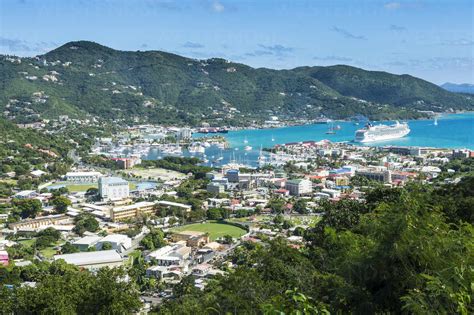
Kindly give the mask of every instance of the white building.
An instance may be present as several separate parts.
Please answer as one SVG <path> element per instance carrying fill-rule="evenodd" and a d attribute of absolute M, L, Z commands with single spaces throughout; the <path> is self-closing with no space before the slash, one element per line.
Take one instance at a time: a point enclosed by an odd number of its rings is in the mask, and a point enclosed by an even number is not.
<path fill-rule="evenodd" d="M 163 247 L 159 249 L 148 254 L 145 258 L 147 262 L 152 262 L 159 266 L 182 265 L 185 260 L 189 258 L 191 251 L 191 247 L 186 246 L 184 241 L 183 244 L 169 245 Z"/>
<path fill-rule="evenodd" d="M 78 172 L 67 172 L 66 175 L 66 180 L 68 181 L 75 182 L 88 183 L 97 182 L 98 180 L 102 175 L 100 172 L 90 171 L 82 171 Z"/>
<path fill-rule="evenodd" d="M 95 246 L 97 250 L 101 250 L 103 247 L 104 243 L 109 243 L 113 249 L 121 253 L 125 251 L 131 247 L 132 245 L 132 240 L 128 236 L 120 234 L 113 234 L 105 237 L 98 241 Z"/>
<path fill-rule="evenodd" d="M 296 179 L 294 180 L 288 180 L 285 185 L 285 188 L 289 191 L 291 195 L 298 196 L 312 193 L 312 183 L 310 180 L 304 179 Z"/>
<path fill-rule="evenodd" d="M 192 136 L 192 130 L 189 128 L 181 128 L 177 133 L 177 137 L 179 140 L 183 139 L 190 139 Z"/>
<path fill-rule="evenodd" d="M 107 251 L 91 252 L 84 252 L 69 254 L 59 255 L 55 255 L 53 259 L 56 261 L 61 259 L 65 261 L 66 263 L 75 265 L 79 267 L 84 268 L 91 270 L 95 270 L 99 269 L 103 267 L 107 267 L 111 268 L 123 265 L 123 260 L 120 254 L 115 250 L 105 250 Z"/>
<path fill-rule="evenodd" d="M 99 194 L 103 200 L 117 200 L 124 199 L 129 197 L 129 183 L 121 178 L 115 177 L 101 177 L 99 180 Z"/>

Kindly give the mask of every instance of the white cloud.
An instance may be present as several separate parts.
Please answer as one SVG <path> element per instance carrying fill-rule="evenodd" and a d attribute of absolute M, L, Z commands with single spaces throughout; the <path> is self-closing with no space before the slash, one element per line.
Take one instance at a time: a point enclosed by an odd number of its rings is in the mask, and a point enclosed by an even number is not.
<path fill-rule="evenodd" d="M 212 5 L 212 9 L 216 12 L 223 12 L 225 9 L 224 5 L 219 1 L 217 0 L 215 1 L 214 1 Z"/>

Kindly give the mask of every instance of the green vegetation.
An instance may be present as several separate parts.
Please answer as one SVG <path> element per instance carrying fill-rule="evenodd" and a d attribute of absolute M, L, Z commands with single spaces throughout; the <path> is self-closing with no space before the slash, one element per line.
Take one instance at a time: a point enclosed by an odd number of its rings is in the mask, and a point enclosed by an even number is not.
<path fill-rule="evenodd" d="M 146 160 L 142 161 L 141 167 L 155 167 L 177 171 L 185 174 L 192 173 L 196 179 L 204 178 L 206 173 L 212 170 L 212 168 L 203 166 L 196 165 L 202 161 L 198 158 L 192 157 L 177 157 L 167 156 L 162 159 L 158 160 Z"/>
<path fill-rule="evenodd" d="M 19 64 L 0 58 L 0 104 L 9 104 L 10 100 L 19 101 L 10 104 L 8 116 L 20 122 L 29 122 L 37 120 L 39 116 L 49 118 L 64 114 L 74 117 L 85 117 L 89 114 L 105 118 L 122 119 L 131 122 L 135 118 L 156 123 L 197 125 L 204 121 L 214 124 L 227 125 L 246 125 L 255 120 L 262 121 L 275 114 L 283 119 L 314 118 L 324 115 L 333 118 L 345 118 L 360 114 L 376 119 L 391 118 L 416 118 L 422 115 L 415 110 L 473 109 L 473 100 L 464 95 L 451 93 L 431 83 L 406 75 L 394 75 L 389 73 L 369 71 L 347 66 L 317 67 L 302 67 L 290 70 L 255 69 L 248 66 L 216 58 L 201 61 L 159 51 L 137 52 L 118 51 L 92 42 L 81 41 L 68 43 L 36 59 L 24 57 Z M 52 70 L 59 73 L 56 77 L 59 82 L 45 81 L 43 75 L 51 75 Z M 25 73 L 38 79 L 27 79 Z M 241 112 L 237 113 L 231 111 L 232 106 Z M 40 96 L 32 94 L 43 91 Z M 36 105 L 29 107 L 28 102 Z"/>
<path fill-rule="evenodd" d="M 140 245 L 144 247 L 145 249 L 150 250 L 154 250 L 163 247 L 165 244 L 164 238 L 164 234 L 161 230 L 153 228 L 151 228 L 151 230 L 149 234 L 148 234 L 141 240 Z"/>
<path fill-rule="evenodd" d="M 15 267 L 10 270 L 1 269 L 0 283 L 14 285 L 13 290 L 2 285 L 0 289 L 0 308 L 4 314 L 128 314 L 137 312 L 141 306 L 137 289 L 133 282 L 129 283 L 123 280 L 127 273 L 122 269 L 112 269 L 104 268 L 94 274 L 86 270 L 80 270 L 76 267 L 60 261 L 51 264 L 43 262 L 20 268 Z M 37 287 L 19 286 L 24 281 L 33 281 L 38 282 Z"/>
<path fill-rule="evenodd" d="M 99 223 L 98 222 L 91 214 L 86 213 L 82 213 L 77 216 L 76 216 L 74 220 L 75 222 L 75 226 L 73 230 L 75 233 L 82 236 L 86 231 L 90 232 L 94 232 L 98 231 L 99 227 Z"/>
<path fill-rule="evenodd" d="M 204 232 L 209 233 L 210 240 L 215 240 L 223 237 L 228 234 L 234 238 L 239 238 L 247 232 L 245 230 L 236 226 L 228 224 L 215 222 L 209 222 L 207 223 L 203 223 L 191 224 L 175 228 L 171 231 L 191 231 Z"/>
<path fill-rule="evenodd" d="M 365 202 L 356 202 L 345 200 L 324 204 L 322 219 L 314 228 L 297 232 L 303 234 L 308 244 L 303 251 L 290 247 L 281 237 L 262 245 L 248 242 L 235 250 L 231 258 L 236 267 L 224 276 L 216 278 L 202 290 L 194 288 L 194 278 L 184 278 L 174 291 L 175 296 L 157 309 L 159 314 L 224 314 L 228 313 L 251 314 L 317 314 L 322 313 L 349 314 L 470 314 L 474 312 L 473 296 L 474 268 L 474 230 L 472 225 L 474 177 L 466 177 L 456 186 L 449 185 L 434 187 L 413 184 L 397 189 L 378 187 L 369 192 Z"/>

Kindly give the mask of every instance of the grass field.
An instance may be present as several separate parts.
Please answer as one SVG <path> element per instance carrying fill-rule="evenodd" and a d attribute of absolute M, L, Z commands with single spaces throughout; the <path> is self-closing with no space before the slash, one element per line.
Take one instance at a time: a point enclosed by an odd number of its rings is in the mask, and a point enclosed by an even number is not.
<path fill-rule="evenodd" d="M 213 222 L 209 222 L 207 223 L 201 223 L 193 224 L 182 226 L 172 229 L 172 231 L 192 231 L 205 232 L 209 233 L 210 238 L 212 241 L 224 236 L 225 235 L 230 235 L 235 238 L 238 238 L 246 233 L 245 230 L 238 227 L 232 225 Z"/>
<path fill-rule="evenodd" d="M 158 180 L 165 181 L 184 178 L 186 175 L 176 171 L 163 169 L 161 168 L 148 168 L 150 169 L 141 168 L 137 167 L 129 170 L 126 170 L 126 172 L 146 179 L 150 178 L 153 180 Z"/>
<path fill-rule="evenodd" d="M 57 246 L 62 244 L 63 242 L 60 241 L 53 244 L 50 246 L 40 250 L 39 251 L 44 257 L 48 258 L 52 258 L 57 252 L 54 248 Z M 32 247 L 35 242 L 35 239 L 30 239 L 26 240 L 23 240 L 19 241 L 19 243 L 25 246 Z"/>
<path fill-rule="evenodd" d="M 84 192 L 88 190 L 90 188 L 98 188 L 98 184 L 76 184 L 65 182 L 57 182 L 51 185 L 52 187 L 63 186 L 67 187 L 70 192 Z M 136 189 L 136 184 L 132 183 L 129 183 L 129 187 L 131 191 L 132 190 Z"/>

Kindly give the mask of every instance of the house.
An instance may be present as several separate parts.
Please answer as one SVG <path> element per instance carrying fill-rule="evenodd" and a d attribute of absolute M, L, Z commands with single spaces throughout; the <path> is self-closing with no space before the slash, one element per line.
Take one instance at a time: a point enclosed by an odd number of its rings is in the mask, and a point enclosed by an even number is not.
<path fill-rule="evenodd" d="M 24 190 L 17 193 L 13 196 L 13 198 L 20 199 L 32 199 L 40 195 L 35 191 L 33 190 Z"/>
<path fill-rule="evenodd" d="M 111 246 L 111 248 L 119 252 L 120 253 L 122 253 L 128 249 L 132 246 L 132 240 L 128 236 L 120 234 L 110 234 L 112 235 L 108 235 L 97 242 L 95 246 L 97 250 L 101 250 L 103 247 L 105 243 L 109 243 Z"/>
<path fill-rule="evenodd" d="M 120 254 L 115 250 L 104 250 L 106 251 L 90 252 L 83 252 L 70 254 L 56 255 L 53 257 L 54 261 L 63 260 L 67 263 L 75 265 L 82 268 L 88 269 L 93 271 L 99 269 L 103 267 L 108 267 L 110 268 L 122 266 L 124 263 L 122 258 Z"/>
<path fill-rule="evenodd" d="M 306 179 L 295 179 L 293 180 L 288 180 L 286 183 L 285 188 L 289 191 L 290 195 L 297 196 L 309 194 L 312 192 L 312 182 Z"/>
<path fill-rule="evenodd" d="M 33 170 L 35 171 L 31 171 L 30 174 L 35 177 L 40 177 L 45 174 L 46 174 L 46 172 L 39 170 Z"/>
<path fill-rule="evenodd" d="M 7 266 L 9 263 L 9 257 L 8 252 L 4 250 L 0 250 L 0 265 Z"/>

